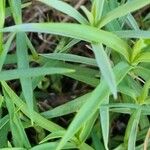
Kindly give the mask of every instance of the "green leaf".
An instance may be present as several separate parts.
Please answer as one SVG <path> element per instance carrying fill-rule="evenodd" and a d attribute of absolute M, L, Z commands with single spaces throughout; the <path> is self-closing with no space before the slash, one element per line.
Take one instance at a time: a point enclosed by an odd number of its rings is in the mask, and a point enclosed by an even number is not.
<path fill-rule="evenodd" d="M 97 111 L 95 114 L 91 116 L 92 117 L 88 119 L 83 125 L 79 131 L 79 141 L 82 142 L 86 141 L 86 140 L 90 134 L 94 124 L 97 118 L 98 114 Z"/>
<path fill-rule="evenodd" d="M 149 4 L 150 4 L 150 0 L 141 0 L 143 1 L 139 0 L 131 0 L 133 1 L 128 1 L 128 2 L 120 6 L 106 14 L 101 20 L 99 26 L 102 27 L 106 25 L 108 23 L 117 18 L 121 17 L 125 15 L 141 8 Z"/>
<path fill-rule="evenodd" d="M 7 7 L 5 10 L 5 15 L 6 13 L 5 17 L 6 16 L 5 18 L 9 18 L 7 17 L 11 16 L 11 12 L 10 7 Z M 31 2 L 25 2 L 27 3 L 23 3 L 21 6 L 21 8 L 25 8 L 31 5 L 33 3 Z"/>
<path fill-rule="evenodd" d="M 3 28 L 5 20 L 5 5 L 6 1 L 5 0 L 1 0 L 0 3 L 0 28 Z M 3 52 L 3 33 L 0 33 L 0 53 Z"/>
<path fill-rule="evenodd" d="M 85 18 L 75 9 L 71 6 L 65 2 L 58 0 L 53 1 L 55 0 L 37 0 L 39 1 L 46 4 L 47 5 L 48 5 L 66 14 L 69 16 L 70 16 L 75 19 L 79 22 L 83 24 L 88 24 L 88 21 L 85 19 L 87 18 Z"/>
<path fill-rule="evenodd" d="M 150 80 L 149 80 L 147 81 L 146 81 L 141 92 L 141 94 L 138 98 L 140 104 L 144 104 L 144 101 L 145 103 L 147 96 L 148 98 L 150 85 Z"/>
<path fill-rule="evenodd" d="M 142 52 L 144 53 L 140 53 L 139 56 L 135 61 L 135 63 L 145 62 L 149 63 L 150 61 L 150 52 Z"/>
<path fill-rule="evenodd" d="M 9 0 L 9 2 L 12 14 L 13 14 L 13 17 L 16 24 L 21 24 L 22 22 L 22 18 L 21 5 L 21 0 L 15 0 L 11 1 L 13 0 Z"/>
<path fill-rule="evenodd" d="M 105 150 L 104 145 L 101 140 L 101 135 L 99 135 L 100 131 L 99 125 L 97 128 L 94 127 L 91 134 L 92 142 L 92 144 L 95 150 L 100 150 L 98 149 Z"/>
<path fill-rule="evenodd" d="M 60 48 L 60 52 L 64 52 L 67 51 L 73 47 L 71 46 L 73 46 L 81 41 L 77 39 L 71 39 L 71 41 L 69 41 L 61 50 Z"/>
<path fill-rule="evenodd" d="M 16 43 L 17 55 L 17 59 L 18 69 L 28 69 L 29 67 L 28 52 L 27 48 L 26 39 L 25 33 L 17 33 L 16 36 Z M 25 99 L 29 109 L 31 117 L 30 116 L 32 122 L 33 106 L 33 94 L 32 85 L 32 81 L 30 77 L 24 78 L 25 77 L 20 77 L 21 87 L 22 87 L 23 95 Z"/>
<path fill-rule="evenodd" d="M 17 113 L 14 105 L 12 101 L 3 88 L 3 92 L 7 107 L 9 114 L 10 122 L 10 126 L 13 138 L 13 142 L 15 146 L 20 147 L 24 147 L 29 148 L 31 147 L 25 132 L 23 126 L 19 117 Z"/>
<path fill-rule="evenodd" d="M 117 103 L 113 104 L 104 105 L 105 107 L 109 107 L 109 111 L 114 112 L 126 114 L 131 114 L 136 110 L 141 109 L 142 111 L 141 110 L 142 115 L 146 115 L 150 114 L 149 108 L 150 108 L 148 105 L 142 105 L 142 106 L 139 104 L 125 103 Z"/>
<path fill-rule="evenodd" d="M 20 31 L 27 32 L 38 32 L 55 34 L 78 39 L 90 42 L 102 43 L 109 47 L 113 49 L 122 55 L 128 60 L 129 60 L 129 52 L 130 48 L 126 42 L 122 40 L 114 34 L 106 31 L 97 29 L 98 28 L 88 26 L 86 25 L 82 25 L 70 23 L 29 23 L 31 24 L 14 25 L 16 26 L 9 27 L 2 29 L 0 29 L 0 32 L 22 32 Z"/>
<path fill-rule="evenodd" d="M 78 149 L 83 150 L 94 150 L 93 147 L 92 147 L 85 143 L 82 143 L 78 148 Z"/>
<path fill-rule="evenodd" d="M 105 3 L 103 11 L 103 16 L 104 16 L 109 12 L 117 8 L 118 6 L 118 2 L 116 0 L 113 0 L 109 1 L 105 1 L 104 5 Z M 121 24 L 123 24 L 120 20 L 120 22 L 116 19 L 112 21 L 112 22 L 107 24 L 106 27 L 107 30 L 112 31 L 121 30 L 122 29 Z M 99 23 L 101 21 L 100 19 Z"/>
<path fill-rule="evenodd" d="M 141 77 L 145 80 L 149 80 L 149 78 L 150 70 L 147 68 L 140 66 L 138 66 L 133 70 L 136 75 Z"/>
<path fill-rule="evenodd" d="M 74 69 L 75 71 L 75 72 L 70 74 L 68 73 L 64 73 L 64 75 L 77 80 L 85 83 L 95 87 L 97 84 L 98 86 L 99 81 L 100 80 L 95 77 L 100 73 L 96 70 L 91 68 L 88 68 L 78 65 L 65 63 L 52 60 L 45 58 L 47 59 L 42 59 L 41 62 L 42 64 L 46 64 L 46 62 L 48 66 L 55 67 L 60 67 L 65 68 L 67 67 L 69 69 Z"/>
<path fill-rule="evenodd" d="M 120 93 L 130 96 L 132 98 L 136 101 L 136 99 L 138 95 L 135 90 L 131 88 L 126 85 L 119 85 L 118 90 Z"/>
<path fill-rule="evenodd" d="M 7 146 L 7 139 L 8 133 L 10 129 L 9 120 L 9 116 L 7 115 L 2 118 L 0 118 L 0 149 L 2 149 L 2 148 Z"/>
<path fill-rule="evenodd" d="M 100 120 L 102 131 L 103 138 L 105 149 L 108 150 L 108 146 L 109 134 L 109 108 L 105 106 L 101 105 L 103 106 L 100 106 L 99 111 L 100 116 Z M 104 104 L 108 104 L 109 102 L 109 95 L 103 103 Z"/>
<path fill-rule="evenodd" d="M 116 97 L 117 99 L 117 87 L 114 74 L 112 69 L 107 55 L 106 52 L 105 52 L 103 47 L 102 44 L 92 44 L 92 48 L 96 58 L 96 60 L 100 70 L 101 70 L 102 75 L 109 87 L 115 99 Z"/>
<path fill-rule="evenodd" d="M 48 120 L 43 117 L 38 113 L 34 111 L 33 114 L 33 120 L 35 123 L 37 125 L 51 132 L 54 132 L 60 130 L 64 130 L 63 128 L 56 124 Z M 21 111 L 28 117 L 30 117 L 30 114 L 28 110 L 27 106 L 14 92 L 7 84 L 6 82 L 2 81 L 1 83 L 3 87 L 8 95 L 18 108 L 20 108 Z M 84 144 L 84 145 L 88 146 L 85 144 Z"/>
<path fill-rule="evenodd" d="M 141 114 L 141 108 L 140 108 L 136 110 L 132 115 L 128 123 L 128 124 L 125 135 L 124 140 L 125 147 L 129 150 L 135 150 L 136 139 L 138 128 L 138 126 Z"/>
<path fill-rule="evenodd" d="M 58 142 L 48 142 L 50 143 L 41 144 L 34 147 L 29 150 L 56 150 L 56 148 L 58 144 Z M 75 144 L 70 143 L 66 143 L 66 145 L 61 149 L 67 149 L 71 150 L 72 149 L 76 149 L 77 148 Z"/>
<path fill-rule="evenodd" d="M 4 49 L 0 55 L 0 71 L 2 68 L 4 63 L 8 52 L 11 45 L 12 41 L 14 38 L 15 34 L 13 32 L 8 39 L 5 45 L 4 44 Z"/>
<path fill-rule="evenodd" d="M 0 150 L 27 150 L 24 148 L 3 148 Z"/>
<path fill-rule="evenodd" d="M 34 68 L 22 69 L 17 69 L 5 71 L 1 71 L 0 76 L 0 81 L 5 80 L 5 81 L 7 80 L 11 80 L 15 79 L 24 78 L 37 77 L 42 75 L 55 74 L 62 74 L 74 72 L 74 70 L 73 69 L 59 68 L 43 67 L 38 67 Z"/>
<path fill-rule="evenodd" d="M 140 53 L 145 46 L 146 48 L 146 44 L 145 44 L 143 39 L 138 40 L 136 43 L 135 42 L 132 52 L 132 56 L 131 58 L 132 62 L 138 61 L 137 60 L 138 55 L 140 55 Z"/>
<path fill-rule="evenodd" d="M 5 18 L 5 2 L 6 4 L 5 0 L 1 0 L 0 3 L 0 15 L 1 13 L 0 18 L 0 28 L 2 28 L 4 24 Z"/>
<path fill-rule="evenodd" d="M 88 21 L 89 21 L 91 26 L 94 26 L 94 17 L 92 13 L 84 6 L 81 6 L 81 8 L 84 13 L 88 19 Z"/>
<path fill-rule="evenodd" d="M 63 137 L 65 133 L 65 131 L 63 130 L 59 130 L 61 131 L 57 131 L 50 134 L 43 139 L 40 143 L 40 144 L 48 141 L 53 139 Z"/>
<path fill-rule="evenodd" d="M 92 4 L 92 10 L 91 11 L 94 17 L 95 23 L 96 24 L 101 18 L 104 7 L 104 4 L 105 0 L 94 0 Z"/>
<path fill-rule="evenodd" d="M 35 49 L 27 35 L 26 36 L 26 42 L 28 46 L 31 51 L 32 54 L 35 59 L 38 59 L 38 54 Z"/>
<path fill-rule="evenodd" d="M 136 150 L 142 150 L 144 148 L 145 144 L 145 143 L 142 144 L 136 147 Z M 148 140 L 147 150 L 148 149 L 150 148 L 150 140 Z"/>
<path fill-rule="evenodd" d="M 139 30 L 139 27 L 137 22 L 131 13 L 130 12 L 127 16 L 126 21 L 129 26 L 131 26 L 131 28 L 137 31 Z"/>
<path fill-rule="evenodd" d="M 80 109 L 72 122 L 69 127 L 66 133 L 59 144 L 56 150 L 60 150 L 65 144 L 80 128 L 97 110 L 98 108 L 103 102 L 110 92 L 104 79 L 96 88 L 92 93 L 90 97 L 88 99 Z M 132 67 L 128 66 L 127 64 L 122 62 L 123 63 L 118 64 L 114 69 L 114 71 L 116 78 L 117 84 L 119 84 L 119 83 L 123 78 L 129 71 Z"/>
<path fill-rule="evenodd" d="M 133 38 L 140 39 L 138 38 L 145 39 L 150 39 L 150 31 L 140 30 L 124 30 L 120 31 L 114 31 L 115 35 L 116 34 L 121 38 Z"/>
<path fill-rule="evenodd" d="M 7 84 L 5 81 L 2 81 L 1 83 L 3 87 L 6 92 L 7 96 L 8 95 L 18 108 L 20 108 L 21 111 L 28 117 L 30 117 L 30 113 L 29 113 L 27 105 L 22 101 L 23 100 L 19 98 L 14 92 Z M 63 128 L 56 124 L 48 120 L 43 117 L 38 113 L 34 111 L 33 116 L 32 116 L 35 123 L 36 124 L 39 126 L 40 126 L 45 129 L 51 132 L 59 130 L 63 130 Z"/>
<path fill-rule="evenodd" d="M 125 95 L 128 95 L 129 96 L 136 102 L 138 96 L 139 96 L 142 89 L 142 87 L 139 83 L 135 81 L 134 77 L 133 77 L 129 75 L 125 77 L 123 81 L 119 84 L 118 89 L 118 91 Z"/>
<path fill-rule="evenodd" d="M 47 118 L 53 118 L 69 114 L 73 113 L 78 111 L 86 101 L 89 96 L 90 98 L 91 93 L 87 93 L 89 94 L 86 94 L 73 100 L 68 102 L 53 109 L 48 111 L 42 112 L 41 115 Z"/>
<path fill-rule="evenodd" d="M 81 63 L 89 65 L 97 66 L 97 64 L 95 60 L 94 59 L 85 57 L 72 54 L 57 53 L 53 53 L 49 54 L 41 54 L 39 55 L 45 57 L 49 59 L 59 60 L 71 62 Z"/>

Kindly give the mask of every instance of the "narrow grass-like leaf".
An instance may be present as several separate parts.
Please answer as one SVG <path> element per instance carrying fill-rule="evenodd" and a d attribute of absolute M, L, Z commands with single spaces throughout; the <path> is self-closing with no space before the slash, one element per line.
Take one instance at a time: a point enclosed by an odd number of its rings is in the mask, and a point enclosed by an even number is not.
<path fill-rule="evenodd" d="M 105 147 L 106 150 L 108 150 L 108 146 L 109 134 L 109 108 L 105 106 L 100 106 L 99 110 L 100 114 L 100 120 L 102 131 L 103 139 Z M 109 95 L 103 103 L 104 104 L 108 104 L 109 102 Z"/>
<path fill-rule="evenodd" d="M 71 39 L 71 41 L 60 50 L 60 52 L 64 52 L 69 50 L 71 47 L 80 42 L 80 40 L 76 39 Z"/>
<path fill-rule="evenodd" d="M 9 113 L 11 131 L 12 133 L 14 145 L 18 147 L 24 147 L 29 148 L 31 147 L 25 132 L 23 128 L 23 126 L 16 111 L 15 107 L 9 96 L 6 93 L 4 89 L 3 92 L 6 103 Z"/>
<path fill-rule="evenodd" d="M 63 137 L 65 133 L 65 131 L 63 130 L 59 130 L 61 131 L 57 131 L 50 134 L 43 139 L 40 143 L 43 143 L 53 139 Z"/>
<path fill-rule="evenodd" d="M 149 106 L 143 105 L 142 106 L 139 104 L 125 103 L 114 103 L 116 104 L 111 103 L 113 104 L 103 105 L 101 106 L 109 107 L 110 109 L 113 108 L 127 108 L 135 110 L 138 109 L 142 109 L 142 113 L 145 109 L 145 111 L 149 111 Z"/>
<path fill-rule="evenodd" d="M 5 10 L 5 18 L 7 18 L 11 16 L 11 12 L 10 7 L 7 7 Z M 21 5 L 21 8 L 25 8 L 31 5 L 33 3 L 31 2 L 27 2 Z"/>
<path fill-rule="evenodd" d="M 130 115 L 134 113 L 135 110 L 128 108 L 113 108 L 108 111 L 115 113 L 126 114 Z M 141 113 L 144 115 L 148 115 L 150 113 L 145 112 L 147 113 Z"/>
<path fill-rule="evenodd" d="M 16 55 L 14 54 L 7 54 L 6 58 L 4 62 L 4 64 L 11 64 L 12 63 L 13 64 L 17 62 Z"/>
<path fill-rule="evenodd" d="M 128 123 L 128 124 L 125 135 L 124 140 L 125 147 L 130 150 L 135 150 L 136 137 L 137 135 L 138 126 L 141 114 L 141 110 L 140 108 L 134 112 L 131 117 Z"/>
<path fill-rule="evenodd" d="M 137 94 L 134 89 L 131 88 L 125 85 L 126 86 L 122 85 L 119 85 L 118 87 L 118 91 L 121 93 L 129 96 L 135 100 L 136 100 L 137 97 L 139 93 Z"/>
<path fill-rule="evenodd" d="M 49 68 L 49 71 L 50 72 L 51 68 L 52 70 L 56 68 L 57 69 L 69 69 L 68 71 L 66 70 L 66 73 L 61 73 L 61 70 L 60 73 L 62 74 L 69 77 L 85 83 L 90 85 L 94 87 L 99 84 L 99 79 L 96 77 L 99 75 L 99 71 L 95 69 L 89 68 L 84 67 L 86 66 L 81 66 L 73 64 L 65 63 L 61 61 L 57 61 L 55 60 L 49 59 L 39 56 L 39 59 L 37 60 L 33 59 L 33 57 L 29 55 L 30 62 L 31 61 L 36 61 L 42 65 L 42 63 L 44 68 Z M 16 56 L 14 55 L 7 55 L 7 57 L 5 63 L 5 64 L 16 63 Z M 57 73 L 51 73 L 54 74 L 59 74 L 59 72 L 55 72 Z M 37 74 L 42 75 L 42 73 L 39 73 Z M 48 73 L 47 73 L 44 75 L 49 74 L 49 73 Z M 69 72 L 70 69 L 70 73 Z M 39 80 L 38 82 L 40 82 Z"/>
<path fill-rule="evenodd" d="M 30 113 L 29 113 L 27 105 L 17 96 L 7 84 L 5 81 L 3 81 L 1 82 L 4 89 L 7 94 L 15 104 L 27 117 L 30 117 Z M 56 124 L 46 119 L 36 112 L 34 111 L 33 115 L 33 119 L 35 123 L 36 124 L 47 130 L 51 132 L 59 130 L 63 130 L 63 128 Z"/>
<path fill-rule="evenodd" d="M 4 117 L 0 119 L 0 131 L 8 122 L 9 124 L 9 116 L 7 115 L 5 116 Z M 1 136 L 0 135 L 0 137 L 1 137 Z"/>
<path fill-rule="evenodd" d="M 110 1 L 105 1 L 104 6 L 103 12 L 103 16 L 104 16 L 109 12 L 117 8 L 115 7 L 118 7 L 118 4 L 116 0 L 112 0 Z M 116 19 L 114 20 L 110 23 L 107 24 L 106 27 L 107 30 L 112 31 L 121 30 L 122 28 L 120 25 L 119 21 Z M 101 21 L 100 19 L 99 22 Z"/>
<path fill-rule="evenodd" d="M 137 30 L 139 30 L 139 28 L 138 24 L 132 14 L 129 13 L 127 16 L 127 20 L 132 28 L 132 29 Z"/>
<path fill-rule="evenodd" d="M 148 149 L 149 145 L 149 139 L 150 131 L 150 127 L 146 135 L 144 142 L 144 150 Z"/>
<path fill-rule="evenodd" d="M 86 140 L 90 134 L 94 124 L 97 118 L 98 114 L 97 111 L 95 114 L 91 116 L 92 117 L 88 119 L 83 125 L 79 131 L 79 141 L 82 142 L 86 141 Z"/>
<path fill-rule="evenodd" d="M 81 6 L 81 8 L 85 15 L 87 16 L 88 20 L 89 21 L 91 26 L 94 26 L 94 17 L 92 13 L 84 6 Z"/>
<path fill-rule="evenodd" d="M 101 150 L 105 150 L 103 143 L 101 141 L 100 138 L 98 134 L 101 132 L 99 130 L 97 130 L 97 128 L 96 129 L 95 128 L 92 130 L 91 137 L 92 138 L 92 143 L 95 150 L 98 150 L 101 149 Z M 98 131 L 98 132 L 97 132 Z"/>
<path fill-rule="evenodd" d="M 47 118 L 53 118 L 69 114 L 75 112 L 77 112 L 82 106 L 86 101 L 89 96 L 90 98 L 91 93 L 89 93 L 84 95 L 80 97 L 79 97 L 74 100 L 67 102 L 67 103 L 57 107 L 51 110 L 46 111 L 41 113 L 41 115 L 42 115 Z M 130 107 L 132 106 L 125 104 L 127 105 L 123 104 L 122 105 L 115 104 L 114 106 L 119 107 L 121 107 L 123 105 L 123 107 L 127 107 L 135 109 L 139 106 L 135 107 L 137 106 L 133 104 L 133 107 Z M 133 91 L 133 94 L 132 93 L 131 94 L 131 98 L 132 97 L 135 99 L 136 99 L 137 95 L 135 94 L 134 94 L 135 92 Z M 129 92 L 127 89 L 127 93 L 124 94 L 130 95 L 130 90 L 131 90 L 132 91 L 132 90 L 133 89 L 129 89 Z M 104 108 L 109 106 L 109 105 L 107 106 L 103 105 L 100 107 L 104 107 Z M 122 91 L 122 90 L 121 86 L 119 89 Z M 113 105 L 110 105 L 111 108 Z M 125 88 L 127 88 L 126 86 Z M 145 109 L 144 107 L 143 109 Z M 135 95 L 133 96 L 132 95 Z"/>
<path fill-rule="evenodd" d="M 149 78 L 150 70 L 147 68 L 141 66 L 137 66 L 134 70 L 134 72 L 136 75 L 141 77 L 145 80 L 149 80 Z"/>
<path fill-rule="evenodd" d="M 143 150 L 144 146 L 144 142 L 143 144 L 141 144 L 135 148 L 137 149 L 135 150 Z M 150 147 L 150 138 L 148 141 L 147 149 L 145 150 L 148 150 Z"/>
<path fill-rule="evenodd" d="M 146 100 L 147 96 L 148 98 L 150 85 L 150 80 L 149 80 L 147 81 L 146 81 L 141 92 L 141 94 L 138 98 L 140 104 L 143 104 Z"/>
<path fill-rule="evenodd" d="M 102 75 L 109 87 L 115 99 L 116 97 L 117 99 L 117 88 L 114 74 L 107 56 L 106 52 L 105 52 L 102 44 L 92 44 L 92 48 L 96 58 L 96 60 L 100 70 L 101 70 Z"/>
<path fill-rule="evenodd" d="M 34 121 L 36 125 L 38 125 L 47 130 L 51 132 L 59 131 L 60 130 L 64 130 L 63 128 L 56 124 L 48 120 L 43 117 L 38 113 L 34 111 L 33 112 L 33 121 Z M 30 114 L 28 110 L 27 106 L 11 89 L 7 84 L 7 83 L 3 81 L 4 82 L 1 82 L 2 85 L 8 95 L 8 96 L 12 98 L 11 100 L 15 103 L 16 106 L 20 108 L 20 109 L 26 116 L 30 117 Z M 86 146 L 87 146 L 89 145 L 82 143 Z"/>
<path fill-rule="evenodd" d="M 60 150 L 65 144 L 80 128 L 83 124 L 84 123 L 95 113 L 100 105 L 110 93 L 110 92 L 105 81 L 103 79 L 102 83 L 100 83 L 92 93 L 90 97 L 89 98 L 80 109 L 72 122 L 69 127 L 64 137 L 63 137 L 56 150 Z M 114 70 L 116 78 L 116 79 L 118 85 L 119 83 L 132 67 L 129 66 L 125 63 L 121 63 L 117 65 Z"/>
<path fill-rule="evenodd" d="M 13 14 L 13 17 L 16 24 L 21 24 L 22 22 L 22 16 L 21 13 L 22 15 L 21 10 L 21 0 L 12 0 L 14 1 L 10 0 L 9 1 L 9 2 L 12 14 Z"/>
<path fill-rule="evenodd" d="M 70 74 L 66 73 L 64 73 L 64 75 L 77 80 L 85 83 L 92 86 L 92 87 L 96 87 L 98 85 L 99 81 L 99 79 L 95 78 L 97 77 L 95 76 L 99 74 L 96 74 L 92 77 L 89 77 L 93 74 L 90 72 L 88 72 L 89 71 L 87 70 L 92 71 L 91 69 L 87 68 L 82 68 L 85 69 L 80 71 L 79 70 L 79 68 L 78 71 L 79 71 L 79 72 L 78 72 L 70 73 L 72 74 L 68 73 Z M 95 71 L 94 69 L 93 71 Z M 80 73 L 80 74 L 78 73 L 80 72 Z M 86 73 L 87 72 L 87 75 Z"/>
<path fill-rule="evenodd" d="M 133 47 L 132 55 L 131 56 L 131 60 L 133 63 L 137 60 L 138 56 L 139 54 L 140 56 L 140 54 L 142 50 L 142 49 L 146 47 L 146 45 L 143 39 L 141 39 L 136 42 L 135 43 Z"/>
<path fill-rule="evenodd" d="M 15 34 L 13 33 L 12 33 L 4 46 L 4 49 L 0 55 L 0 71 L 2 68 L 4 63 L 8 52 L 11 45 L 12 41 L 14 38 Z"/>
<path fill-rule="evenodd" d="M 145 62 L 149 63 L 150 61 L 150 52 L 143 52 L 145 53 L 141 53 L 137 59 L 135 61 L 136 63 Z"/>
<path fill-rule="evenodd" d="M 88 21 L 85 19 L 87 18 L 85 18 L 74 8 L 65 2 L 58 0 L 53 1 L 55 0 L 37 0 L 39 1 L 46 4 L 47 5 L 48 5 L 66 14 L 69 16 L 70 16 L 75 19 L 79 22 L 83 24 L 88 24 Z"/>
<path fill-rule="evenodd" d="M 2 149 L 2 148 L 7 146 L 7 138 L 9 130 L 10 130 L 9 117 L 7 114 L 6 116 L 5 116 L 2 118 L 0 118 L 0 149 Z"/>
<path fill-rule="evenodd" d="M 57 53 L 53 53 L 49 54 L 39 54 L 42 56 L 50 59 L 59 60 L 71 62 L 83 63 L 84 64 L 90 65 L 97 66 L 97 64 L 95 60 L 94 59 L 81 56 L 71 54 Z"/>
<path fill-rule="evenodd" d="M 48 142 L 50 143 L 41 144 L 34 147 L 29 150 L 56 150 L 56 148 L 58 144 L 58 142 Z M 66 144 L 62 149 L 62 150 L 65 149 L 72 150 L 70 149 L 75 149 L 78 147 L 74 144 L 70 143 L 66 143 Z"/>
<path fill-rule="evenodd" d="M 5 20 L 5 5 L 6 1 L 5 0 L 1 0 L 0 3 L 0 28 L 3 28 Z M 3 50 L 3 33 L 0 33 L 0 52 L 4 51 Z"/>
<path fill-rule="evenodd" d="M 0 150 L 26 150 L 26 148 L 19 148 L 15 147 L 17 148 L 3 148 Z"/>
<path fill-rule="evenodd" d="M 119 37 L 124 38 L 133 38 L 140 39 L 138 38 L 145 39 L 150 39 L 150 31 L 138 30 L 124 30 L 122 31 L 115 31 L 113 32 L 119 36 Z"/>
<path fill-rule="evenodd" d="M 149 4 L 150 4 L 150 0 L 141 0 L 143 1 L 139 0 L 131 0 L 133 1 L 129 1 L 123 5 L 118 7 L 115 9 L 106 14 L 101 20 L 99 26 L 102 27 L 113 20 L 117 18 L 121 17 L 125 15 L 141 8 Z"/>
<path fill-rule="evenodd" d="M 46 119 L 37 113 L 35 112 L 34 111 L 33 116 L 34 122 L 38 125 L 47 130 L 51 132 L 61 130 L 63 130 L 63 128 L 56 124 Z M 8 95 L 10 96 L 8 97 L 12 97 L 13 102 L 17 105 L 26 116 L 30 117 L 30 115 L 26 105 L 11 89 L 6 83 L 7 82 L 1 82 L 3 87 Z M 84 144 L 85 145 L 89 147 L 88 145 Z M 48 147 L 49 149 L 49 146 Z"/>
<path fill-rule="evenodd" d="M 60 67 L 64 68 L 68 67 L 67 68 L 72 70 L 72 67 L 75 71 L 75 72 L 71 74 L 69 73 L 64 73 L 64 75 L 77 80 L 85 83 L 95 87 L 97 84 L 98 86 L 99 81 L 100 80 L 95 77 L 100 73 L 97 70 L 89 68 L 87 68 L 77 65 L 74 64 L 74 65 L 56 61 L 48 59 L 44 59 L 44 61 L 42 58 L 41 63 L 42 64 L 49 63 L 46 65 L 54 67 Z"/>
<path fill-rule="evenodd" d="M 5 0 L 1 0 L 0 3 L 0 17 L 1 15 L 0 20 L 0 28 L 3 28 L 5 20 L 5 5 L 6 1 Z M 0 52 L 3 52 L 3 33 L 0 33 Z"/>
<path fill-rule="evenodd" d="M 38 57 L 38 55 L 30 40 L 26 34 L 26 41 L 28 46 L 31 51 L 32 54 L 35 59 L 39 58 Z"/>
<path fill-rule="evenodd" d="M 81 143 L 83 144 L 79 145 L 78 149 L 85 150 L 94 150 L 93 147 L 92 147 L 85 143 Z"/>
<path fill-rule="evenodd" d="M 62 74 L 74 72 L 74 70 L 63 68 L 59 68 L 43 67 L 35 67 L 37 68 L 21 69 L 17 69 L 5 71 L 1 71 L 0 75 L 0 79 L 1 81 L 4 80 L 2 81 L 7 80 L 11 80 L 15 79 L 24 78 L 37 77 L 42 75 L 55 74 Z"/>
<path fill-rule="evenodd" d="M 67 102 L 67 103 L 57 107 L 51 110 L 47 111 L 41 113 L 41 115 L 47 118 L 53 118 L 69 114 L 75 112 L 77 112 L 82 106 L 86 101 L 89 96 L 90 98 L 91 93 L 89 93 L 84 95 L 80 97 L 79 97 L 74 100 Z"/>
<path fill-rule="evenodd" d="M 17 60 L 18 68 L 21 69 L 28 69 L 29 67 L 28 53 L 27 49 L 26 38 L 25 33 L 17 33 L 16 36 L 16 42 L 17 46 L 16 44 L 17 50 Z M 30 116 L 31 120 L 32 122 L 33 106 L 33 98 L 32 81 L 30 77 L 27 78 L 21 77 L 20 78 L 21 84 L 24 98 L 25 98 L 27 104 L 30 112 L 31 118 Z"/>
<path fill-rule="evenodd" d="M 0 15 L 1 13 L 0 18 L 0 28 L 2 28 L 4 24 L 5 16 L 5 2 L 6 4 L 5 0 L 1 0 L 0 3 Z"/>
<path fill-rule="evenodd" d="M 127 75 L 129 76 L 125 76 L 127 77 L 120 83 L 118 87 L 118 91 L 121 92 L 121 93 L 129 96 L 136 101 L 137 97 L 139 96 L 142 89 L 141 85 L 134 80 L 134 77 Z"/>
<path fill-rule="evenodd" d="M 96 24 L 101 18 L 104 6 L 104 4 L 105 0 L 94 0 L 92 4 L 92 10 L 91 11 L 94 17 L 95 23 Z"/>
<path fill-rule="evenodd" d="M 31 24 L 14 25 L 16 26 L 9 27 L 2 29 L 0 29 L 0 32 L 22 32 L 20 31 L 27 32 L 38 32 L 55 34 L 65 36 L 82 40 L 90 42 L 102 43 L 109 47 L 113 49 L 124 56 L 128 61 L 129 59 L 129 49 L 130 49 L 128 45 L 125 41 L 122 40 L 114 34 L 106 31 L 97 29 L 98 28 L 88 26 L 86 25 L 82 25 L 70 23 L 29 23 Z"/>
<path fill-rule="evenodd" d="M 28 52 L 27 49 L 26 38 L 25 33 L 17 33 L 16 36 L 16 41 L 17 57 L 17 65 L 19 69 L 24 69 L 29 68 Z M 31 78 L 20 78 L 22 90 L 23 90 L 23 94 L 28 105 L 31 117 L 31 121 L 32 121 L 33 105 L 33 96 L 32 85 Z M 9 3 L 12 11 L 13 17 L 15 21 L 16 24 L 21 24 L 22 22 L 22 15 L 21 4 L 21 0 L 15 0 L 13 1 L 9 0 Z"/>

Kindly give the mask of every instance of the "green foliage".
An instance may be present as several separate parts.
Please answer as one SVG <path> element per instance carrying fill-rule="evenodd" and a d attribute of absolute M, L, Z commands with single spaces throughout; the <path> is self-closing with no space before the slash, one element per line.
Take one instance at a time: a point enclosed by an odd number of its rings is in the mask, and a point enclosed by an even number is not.
<path fill-rule="evenodd" d="M 150 31 L 146 28 L 150 18 L 148 14 L 139 21 L 132 12 L 140 11 L 144 6 L 148 7 L 150 4 L 150 0 L 95 0 L 87 1 L 88 5 L 81 6 L 79 11 L 72 6 L 67 0 L 36 0 L 40 8 L 42 4 L 59 13 L 71 18 L 71 23 L 57 22 L 51 21 L 40 21 L 37 23 L 31 23 L 23 21 L 24 8 L 28 8 L 32 3 L 28 1 L 14 0 L 8 0 L 8 4 L 5 0 L 0 0 L 0 80 L 1 84 L 0 107 L 0 148 L 6 150 L 8 149 L 21 150 L 29 149 L 34 150 L 43 150 L 47 149 L 56 150 L 66 149 L 93 150 L 107 150 L 111 149 L 120 150 L 137 150 L 145 148 L 150 148 L 150 141 L 148 138 L 150 122 L 148 117 L 150 114 L 150 97 L 149 93 L 150 85 L 150 65 Z M 41 112 L 37 106 L 39 104 L 38 97 L 45 97 L 41 94 L 50 90 L 54 90 L 58 95 L 63 93 L 63 89 L 66 85 L 61 78 L 66 77 L 72 78 L 74 82 L 82 85 L 86 85 L 87 89 L 81 96 L 76 95 L 74 99 L 67 102 L 54 108 L 50 107 L 47 111 Z M 35 37 L 29 38 L 31 32 L 40 35 L 51 34 L 54 38 L 56 46 L 51 53 L 41 53 L 37 48 Z M 91 50 L 91 55 L 95 58 L 87 57 L 86 51 L 82 50 L 84 57 L 70 51 L 77 43 L 85 44 L 87 48 Z M 116 120 L 122 117 L 125 121 L 125 126 L 123 130 L 120 122 L 118 126 Z M 14 20 L 14 25 L 5 26 L 5 20 L 7 23 L 8 16 Z M 114 132 L 113 124 L 125 132 L 119 134 Z M 13 89 L 12 82 L 17 80 L 19 84 L 19 90 Z M 36 132 L 36 136 L 31 141 L 32 133 L 27 133 L 32 129 Z M 63 125 L 60 124 L 60 120 L 64 120 L 66 115 L 67 124 Z M 8 64 L 13 66 L 14 69 L 7 70 Z M 15 45 L 13 52 L 10 52 L 13 44 Z M 142 26 L 139 25 L 143 22 Z"/>

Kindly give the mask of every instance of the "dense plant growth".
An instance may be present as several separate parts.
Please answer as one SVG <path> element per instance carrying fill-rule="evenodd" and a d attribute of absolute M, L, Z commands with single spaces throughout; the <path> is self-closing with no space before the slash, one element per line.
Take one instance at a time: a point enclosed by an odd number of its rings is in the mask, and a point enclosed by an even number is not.
<path fill-rule="evenodd" d="M 44 150 L 78 149 L 83 150 L 106 150 L 110 149 L 121 150 L 143 150 L 150 149 L 150 122 L 149 118 L 150 112 L 150 98 L 149 94 L 150 82 L 150 15 L 150 0 L 78 0 L 74 1 L 64 0 L 38 0 L 32 1 L 22 0 L 0 0 L 0 79 L 1 85 L 0 108 L 0 148 L 23 150 L 23 149 Z M 38 20 L 32 18 L 33 11 L 29 10 L 36 5 L 36 17 L 39 16 Z M 44 48 L 39 50 L 47 41 L 49 47 L 43 46 Z"/>

